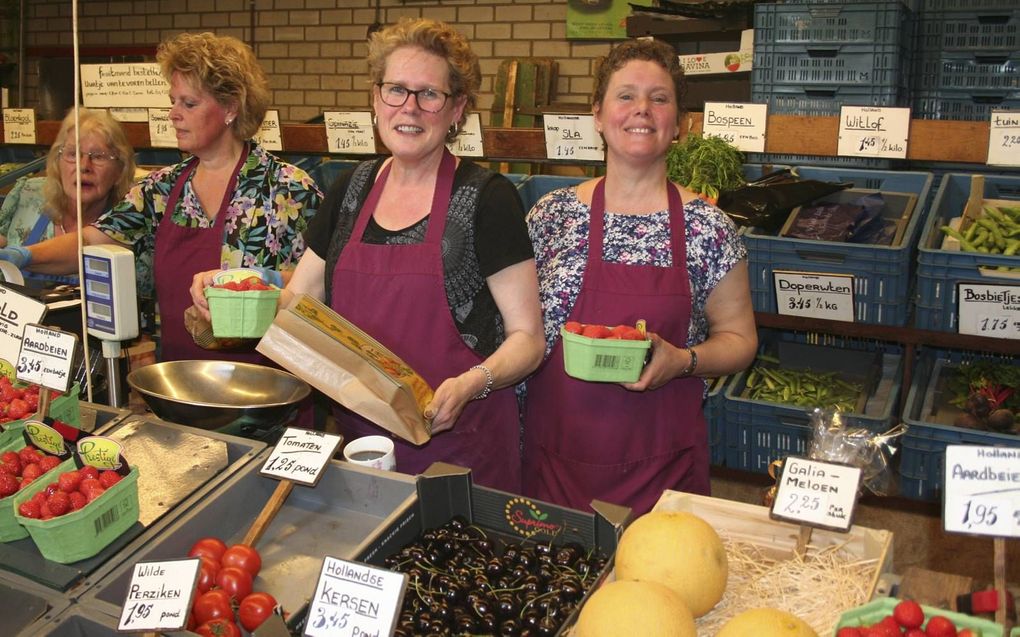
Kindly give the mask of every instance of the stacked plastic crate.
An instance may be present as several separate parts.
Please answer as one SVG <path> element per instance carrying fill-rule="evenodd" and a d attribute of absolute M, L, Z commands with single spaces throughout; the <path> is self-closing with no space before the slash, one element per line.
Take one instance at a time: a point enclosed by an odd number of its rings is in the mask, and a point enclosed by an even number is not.
<path fill-rule="evenodd" d="M 768 104 L 770 115 L 838 116 L 842 105 L 904 106 L 909 100 L 908 81 L 913 13 L 899 0 L 837 4 L 809 3 L 755 4 L 755 33 L 752 75 L 752 102 Z M 886 168 L 890 162 L 853 158 L 814 158 L 791 155 L 751 156 L 750 162 L 811 163 L 832 165 Z"/>
<path fill-rule="evenodd" d="M 1020 109 L 1020 4 L 1015 0 L 926 0 L 917 24 L 912 93 L 913 117 L 928 119 L 987 120 L 992 109 Z"/>

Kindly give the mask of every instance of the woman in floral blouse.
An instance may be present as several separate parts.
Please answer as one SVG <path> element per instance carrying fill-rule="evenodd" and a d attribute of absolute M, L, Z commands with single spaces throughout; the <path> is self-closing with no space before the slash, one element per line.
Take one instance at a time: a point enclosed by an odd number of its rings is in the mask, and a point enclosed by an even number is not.
<path fill-rule="evenodd" d="M 528 214 L 529 231 L 535 248 L 547 346 L 547 360 L 527 384 L 523 475 L 525 495 L 585 510 L 594 498 L 628 506 L 640 513 L 649 510 L 664 489 L 709 492 L 707 429 L 701 409 L 705 380 L 744 368 L 753 358 L 757 343 L 749 286 L 745 247 L 725 214 L 667 178 L 665 155 L 678 134 L 683 74 L 674 51 L 661 42 L 634 40 L 615 47 L 597 73 L 593 104 L 596 126 L 606 143 L 606 177 L 549 193 Z M 559 330 L 569 321 L 602 325 L 634 324 L 640 319 L 647 321 L 652 354 L 635 384 L 588 383 L 565 375 Z"/>
<path fill-rule="evenodd" d="M 160 317 L 160 360 L 218 358 L 258 360 L 257 353 L 216 350 L 214 355 L 196 345 L 184 325 L 184 311 L 193 304 L 190 291 L 194 276 L 213 270 L 239 266 L 261 269 L 268 280 L 279 284 L 288 278 L 304 250 L 302 234 L 323 196 L 307 173 L 274 157 L 251 140 L 266 113 L 269 99 L 268 80 L 249 47 L 233 37 L 204 33 L 178 35 L 160 44 L 156 57 L 170 84 L 170 120 L 175 129 L 179 148 L 190 155 L 183 162 L 154 172 L 136 184 L 122 201 L 83 232 L 87 244 L 121 243 L 132 247 L 136 257 L 139 296 L 157 300 Z M 49 273 L 76 266 L 74 241 L 59 243 L 60 238 L 32 248 L 30 269 Z"/>

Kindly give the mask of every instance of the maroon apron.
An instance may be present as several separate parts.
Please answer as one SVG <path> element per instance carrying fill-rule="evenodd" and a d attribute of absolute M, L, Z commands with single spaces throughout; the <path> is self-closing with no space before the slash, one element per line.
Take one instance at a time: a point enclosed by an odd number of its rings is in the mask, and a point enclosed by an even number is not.
<path fill-rule="evenodd" d="M 702 412 L 703 380 L 695 377 L 674 379 L 654 391 L 631 392 L 616 384 L 588 382 L 568 377 L 564 371 L 562 339 L 557 341 L 549 358 L 527 385 L 523 482 L 526 495 L 586 511 L 594 498 L 631 507 L 637 515 L 650 510 L 665 488 L 705 494 L 709 491 L 707 428 Z M 688 338 L 692 298 L 687 268 L 684 213 L 679 193 L 671 183 L 668 187 L 672 264 L 671 268 L 603 262 L 604 208 L 604 179 L 595 186 L 590 209 L 588 257 L 582 287 L 568 320 L 604 325 L 632 324 L 644 318 L 650 329 L 671 343 L 683 346 Z"/>
<path fill-rule="evenodd" d="M 380 172 L 360 212 L 351 235 L 334 268 L 331 307 L 392 350 L 420 374 L 433 387 L 483 361 L 481 357 L 464 343 L 448 307 L 442 256 L 442 243 L 456 164 L 453 156 L 445 151 L 438 175 L 423 243 L 404 245 L 367 244 L 361 240 L 376 207 L 389 174 L 389 165 Z M 519 416 L 513 387 L 493 391 L 486 399 L 468 402 L 451 431 L 439 433 L 423 446 L 414 446 L 347 410 L 335 409 L 338 424 L 347 441 L 363 435 L 389 435 L 395 442 L 396 470 L 416 475 L 438 460 L 470 468 L 475 483 L 517 493 L 520 489 Z"/>
<path fill-rule="evenodd" d="M 221 268 L 222 250 L 227 209 L 233 198 L 239 171 L 248 154 L 247 144 L 243 150 L 211 227 L 183 227 L 173 222 L 172 215 L 185 184 L 197 166 L 197 160 L 184 169 L 174 184 L 167 199 L 166 210 L 156 230 L 154 258 L 154 283 L 160 318 L 160 361 L 200 359 L 228 360 L 246 362 L 258 362 L 266 360 L 253 350 L 207 350 L 198 346 L 184 325 L 184 311 L 193 304 L 190 291 L 193 276 L 200 272 Z"/>

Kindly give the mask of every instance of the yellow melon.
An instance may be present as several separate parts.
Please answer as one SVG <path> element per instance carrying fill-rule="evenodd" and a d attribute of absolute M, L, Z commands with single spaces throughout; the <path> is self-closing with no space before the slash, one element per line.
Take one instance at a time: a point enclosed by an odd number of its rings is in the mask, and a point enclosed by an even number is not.
<path fill-rule="evenodd" d="M 622 636 L 661 637 L 697 637 L 693 616 L 678 595 L 663 585 L 653 582 L 615 580 L 605 584 L 595 591 L 582 607 L 573 633 L 574 637 L 618 637 Z"/>
<path fill-rule="evenodd" d="M 818 637 L 817 633 L 805 622 L 791 613 L 773 608 L 758 608 L 745 611 L 728 620 L 716 635 L 716 637 L 746 637 L 751 634 L 757 637 Z"/>
<path fill-rule="evenodd" d="M 619 542 L 615 557 L 615 572 L 617 579 L 655 581 L 664 584 L 679 594 L 695 617 L 700 617 L 712 609 L 722 597 L 726 587 L 728 572 L 727 554 L 720 537 L 708 523 L 694 514 L 677 511 L 654 511 L 640 516 L 626 529 Z"/>

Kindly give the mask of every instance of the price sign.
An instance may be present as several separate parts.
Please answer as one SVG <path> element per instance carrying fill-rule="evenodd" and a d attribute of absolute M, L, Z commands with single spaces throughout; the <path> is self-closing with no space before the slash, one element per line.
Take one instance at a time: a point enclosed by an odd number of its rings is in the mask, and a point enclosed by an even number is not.
<path fill-rule="evenodd" d="M 963 445 L 948 445 L 945 451 L 945 464 L 943 510 L 943 524 L 946 531 L 990 536 L 1020 538 L 1020 449 L 1012 448 Z"/>
<path fill-rule="evenodd" d="M 328 150 L 335 153 L 354 154 L 375 154 L 375 139 L 371 113 L 364 111 L 355 112 L 324 112 L 324 120 L 326 129 Z"/>
<path fill-rule="evenodd" d="M 777 307 L 777 312 L 783 315 L 800 316 L 850 322 L 854 322 L 854 279 L 853 275 L 804 273 L 791 271 L 774 271 L 773 276 Z"/>
<path fill-rule="evenodd" d="M 30 324 L 25 326 L 16 369 L 16 379 L 65 393 L 70 385 L 72 364 L 78 345 L 78 335 L 48 328 L 35 324 Z"/>
<path fill-rule="evenodd" d="M 169 108 L 170 104 L 169 94 L 170 86 L 161 71 L 159 64 L 154 62 L 145 63 L 134 62 L 110 64 L 80 64 L 81 88 L 84 106 L 91 108 L 124 107 Z"/>
<path fill-rule="evenodd" d="M 560 115 L 547 114 L 543 116 L 546 145 L 547 159 L 604 161 L 604 145 L 601 138 L 596 129 L 593 116 L 580 114 Z"/>
<path fill-rule="evenodd" d="M 453 142 L 447 145 L 448 148 L 452 154 L 464 157 L 483 157 L 484 153 L 482 133 L 480 118 L 479 113 L 469 113 L 463 128 L 460 133 Z"/>
<path fill-rule="evenodd" d="M 5 108 L 3 111 L 4 143 L 11 144 L 36 144 L 36 126 L 34 109 L 14 108 L 15 109 Z"/>
<path fill-rule="evenodd" d="M 46 304 L 18 293 L 4 286 L 0 286 L 0 372 L 11 380 L 15 379 L 15 366 L 21 346 L 24 330 L 27 324 L 41 321 L 47 310 Z"/>
<path fill-rule="evenodd" d="M 1009 339 L 1020 339 L 1020 286 L 978 284 L 974 283 L 957 283 L 958 333 Z"/>
<path fill-rule="evenodd" d="M 989 143 L 987 165 L 1020 166 L 1020 111 L 992 110 L 990 117 Z"/>
<path fill-rule="evenodd" d="M 719 137 L 743 152 L 764 152 L 767 115 L 767 105 L 744 103 L 725 103 L 705 102 L 703 133 L 705 137 Z"/>
<path fill-rule="evenodd" d="M 801 524 L 845 532 L 851 528 L 861 477 L 861 468 L 851 466 L 817 461 L 790 456 L 785 461 L 770 515 L 773 519 L 783 519 Z"/>
<path fill-rule="evenodd" d="M 280 479 L 289 480 L 308 485 L 314 485 L 321 476 L 323 469 L 333 456 L 342 441 L 341 436 L 299 428 L 287 428 L 261 470 L 260 474 Z"/>
<path fill-rule="evenodd" d="M 136 563 L 118 625 L 118 631 L 140 632 L 145 631 L 173 631 L 185 628 L 199 572 L 200 560 L 196 558 Z"/>
<path fill-rule="evenodd" d="M 841 156 L 856 156 L 906 159 L 910 120 L 910 109 L 866 106 L 841 106 L 840 125 L 837 153 Z"/>
<path fill-rule="evenodd" d="M 352 637 L 356 636 L 391 635 L 397 618 L 407 581 L 408 575 L 326 556 L 323 565 L 314 595 L 310 602 L 304 635 L 312 636 Z"/>
<path fill-rule="evenodd" d="M 170 121 L 170 109 L 154 108 L 147 109 L 148 117 L 150 144 L 153 147 L 164 148 L 177 148 L 178 144 L 175 130 Z"/>
<path fill-rule="evenodd" d="M 259 129 L 254 136 L 255 140 L 265 149 L 271 151 L 284 151 L 283 147 L 279 114 L 279 110 L 268 110 Z"/>

